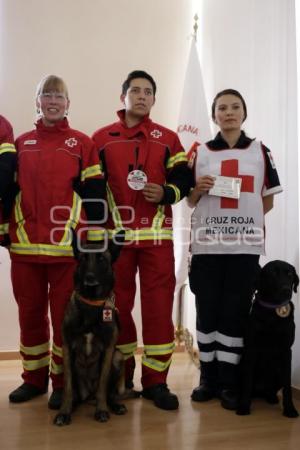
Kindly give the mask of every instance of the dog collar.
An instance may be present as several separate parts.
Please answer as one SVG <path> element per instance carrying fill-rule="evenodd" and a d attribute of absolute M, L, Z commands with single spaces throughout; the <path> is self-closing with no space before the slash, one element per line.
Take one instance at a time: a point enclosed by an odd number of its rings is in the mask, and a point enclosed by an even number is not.
<path fill-rule="evenodd" d="M 267 308 L 270 309 L 275 310 L 276 313 L 279 317 L 284 318 L 288 317 L 290 315 L 291 311 L 291 309 L 290 300 L 287 300 L 280 304 L 275 305 L 275 304 L 265 302 L 259 299 L 255 300 L 262 306 Z"/>
<path fill-rule="evenodd" d="M 265 307 L 269 309 L 276 309 L 284 307 L 288 305 L 290 301 L 291 300 L 285 300 L 283 303 L 279 304 L 274 304 L 266 302 L 260 299 L 256 299 L 256 300 L 260 305 Z"/>
<path fill-rule="evenodd" d="M 110 308 L 114 308 L 115 302 L 115 298 L 113 294 L 111 296 L 104 299 L 89 299 L 79 295 L 77 297 L 80 301 L 91 306 L 97 306 L 97 307 L 105 305 L 106 306 Z"/>

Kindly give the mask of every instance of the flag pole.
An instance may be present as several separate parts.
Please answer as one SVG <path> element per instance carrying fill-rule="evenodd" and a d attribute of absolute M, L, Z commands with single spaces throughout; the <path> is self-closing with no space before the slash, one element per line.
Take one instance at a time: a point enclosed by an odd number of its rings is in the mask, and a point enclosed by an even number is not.
<path fill-rule="evenodd" d="M 178 297 L 177 318 L 177 322 L 175 330 L 175 340 L 178 346 L 183 344 L 191 359 L 194 364 L 199 368 L 199 356 L 198 352 L 194 348 L 194 339 L 192 333 L 188 329 L 183 326 L 183 308 L 184 296 L 187 285 L 186 283 L 183 283 L 180 288 Z M 197 12 L 194 16 L 193 32 L 191 36 L 195 43 L 197 42 L 198 22 L 199 17 L 198 17 Z"/>

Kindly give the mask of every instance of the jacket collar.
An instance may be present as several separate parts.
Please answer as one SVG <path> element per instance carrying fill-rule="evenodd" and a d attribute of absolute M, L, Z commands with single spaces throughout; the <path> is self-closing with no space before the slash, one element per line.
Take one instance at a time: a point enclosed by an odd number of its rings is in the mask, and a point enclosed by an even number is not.
<path fill-rule="evenodd" d="M 54 126 L 45 126 L 45 123 L 44 125 L 43 121 L 41 117 L 35 124 L 38 132 L 55 133 L 59 132 L 60 131 L 64 131 L 70 128 L 69 125 L 67 118 L 65 118 L 60 121 L 55 123 Z"/>
<path fill-rule="evenodd" d="M 219 150 L 228 149 L 230 148 L 228 144 L 224 139 L 221 134 L 221 132 L 218 132 L 215 138 L 207 143 L 208 147 L 214 150 Z M 244 131 L 242 130 L 238 140 L 234 146 L 233 148 L 242 149 L 249 147 L 249 146 L 254 139 L 252 139 L 247 136 L 246 135 Z"/>
<path fill-rule="evenodd" d="M 134 137 L 141 133 L 147 137 L 148 135 L 149 129 L 152 123 L 152 121 L 149 116 L 149 114 L 145 115 L 142 119 L 136 126 L 129 128 L 126 123 L 125 120 L 125 109 L 123 109 L 116 112 L 119 118 L 119 124 L 128 138 Z"/>

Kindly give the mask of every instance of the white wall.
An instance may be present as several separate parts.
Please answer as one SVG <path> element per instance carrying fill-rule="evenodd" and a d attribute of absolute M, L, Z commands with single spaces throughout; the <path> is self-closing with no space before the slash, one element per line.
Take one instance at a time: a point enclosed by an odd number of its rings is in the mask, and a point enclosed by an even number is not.
<path fill-rule="evenodd" d="M 192 2 L 187 0 L 50 0 L 0 0 L 0 111 L 13 123 L 16 135 L 32 128 L 35 117 L 34 96 L 37 83 L 45 74 L 52 73 L 62 76 L 68 84 L 71 99 L 70 118 L 72 126 L 89 134 L 99 127 L 115 120 L 115 111 L 121 106 L 119 100 L 121 85 L 129 72 L 135 69 L 143 69 L 150 72 L 158 83 L 157 99 L 152 115 L 154 119 L 171 128 L 176 129 L 184 75 L 189 46 L 188 36 L 192 31 L 193 18 Z M 0 351 L 17 350 L 19 342 L 16 306 L 10 289 L 9 263 L 6 251 L 2 249 L 0 253 Z"/>

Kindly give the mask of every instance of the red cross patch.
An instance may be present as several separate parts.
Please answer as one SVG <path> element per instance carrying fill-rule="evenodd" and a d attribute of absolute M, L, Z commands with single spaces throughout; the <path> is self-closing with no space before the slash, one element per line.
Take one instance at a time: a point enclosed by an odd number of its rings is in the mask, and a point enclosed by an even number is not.
<path fill-rule="evenodd" d="M 112 322 L 112 309 L 106 308 L 104 308 L 103 311 L 103 321 L 106 322 Z"/>
<path fill-rule="evenodd" d="M 241 188 L 241 192 L 254 192 L 254 176 L 246 175 L 240 175 L 238 172 L 238 166 L 239 160 L 235 159 L 228 160 L 222 161 L 221 168 L 221 175 L 231 177 L 237 177 L 242 179 Z M 221 208 L 232 209 L 238 209 L 238 200 L 229 198 L 224 198 L 224 196 L 221 200 Z"/>
<path fill-rule="evenodd" d="M 72 148 L 73 147 L 77 145 L 77 141 L 76 139 L 72 137 L 72 138 L 67 139 L 65 142 L 66 145 Z"/>
<path fill-rule="evenodd" d="M 162 132 L 156 129 L 154 130 L 150 133 L 152 137 L 157 139 L 161 137 L 162 136 Z"/>

